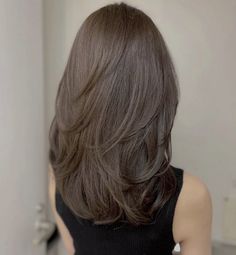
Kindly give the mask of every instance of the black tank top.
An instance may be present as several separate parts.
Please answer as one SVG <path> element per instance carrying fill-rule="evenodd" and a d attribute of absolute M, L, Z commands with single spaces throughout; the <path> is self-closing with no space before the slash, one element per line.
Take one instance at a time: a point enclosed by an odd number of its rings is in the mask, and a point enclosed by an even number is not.
<path fill-rule="evenodd" d="M 116 223 L 109 225 L 95 225 L 90 221 L 77 216 L 67 207 L 58 191 L 56 191 L 56 209 L 67 227 L 73 239 L 75 251 L 74 255 L 155 255 L 171 255 L 176 243 L 175 243 L 172 230 L 173 224 L 173 219 L 177 200 L 183 184 L 183 170 L 172 166 L 177 179 L 177 188 L 175 193 L 155 215 L 155 220 L 150 223 L 136 227 L 125 224 L 116 225 Z"/>

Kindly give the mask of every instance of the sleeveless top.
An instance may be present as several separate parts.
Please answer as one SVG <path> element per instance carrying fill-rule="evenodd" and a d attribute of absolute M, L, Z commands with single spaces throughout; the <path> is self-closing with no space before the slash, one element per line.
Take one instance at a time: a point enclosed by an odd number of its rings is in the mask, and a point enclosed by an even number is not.
<path fill-rule="evenodd" d="M 81 218 L 74 214 L 67 206 L 64 202 L 59 192 L 56 190 L 55 195 L 56 200 L 55 202 L 57 211 L 64 223 L 67 227 L 72 237 L 75 250 L 74 255 L 155 255 L 171 255 L 176 244 L 174 240 L 172 229 L 173 229 L 173 221 L 176 204 L 179 195 L 183 184 L 183 170 L 179 168 L 172 166 L 174 172 L 177 180 L 177 187 L 174 194 L 156 214 L 153 221 L 144 225 L 137 226 L 127 225 L 124 223 L 120 225 L 116 225 L 117 223 L 98 225 L 89 220 Z"/>

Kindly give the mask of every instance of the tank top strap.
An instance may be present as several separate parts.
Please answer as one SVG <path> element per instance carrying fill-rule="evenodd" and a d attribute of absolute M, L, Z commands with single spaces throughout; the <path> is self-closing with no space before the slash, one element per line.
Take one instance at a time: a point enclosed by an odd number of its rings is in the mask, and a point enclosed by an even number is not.
<path fill-rule="evenodd" d="M 177 186 L 174 194 L 169 200 L 166 212 L 166 223 L 167 227 L 166 228 L 169 234 L 170 234 L 171 242 L 175 243 L 175 241 L 173 235 L 173 223 L 175 212 L 176 206 L 180 193 L 182 189 L 183 183 L 184 170 L 183 169 L 172 166 L 173 167 L 173 171 L 176 177 L 177 182 Z"/>
<path fill-rule="evenodd" d="M 65 203 L 60 193 L 56 187 L 55 196 L 55 204 L 56 210 L 59 215 L 64 222 L 68 229 L 72 237 L 76 236 L 77 232 L 77 229 L 78 221 L 75 215 Z"/>

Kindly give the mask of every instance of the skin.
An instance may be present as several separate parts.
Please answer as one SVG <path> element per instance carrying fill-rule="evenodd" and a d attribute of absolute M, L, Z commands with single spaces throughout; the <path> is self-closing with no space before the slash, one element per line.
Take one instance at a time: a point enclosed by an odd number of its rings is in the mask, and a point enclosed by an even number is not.
<path fill-rule="evenodd" d="M 187 171 L 184 171 L 183 186 L 179 195 L 176 206 L 175 211 L 173 223 L 173 234 L 175 242 L 180 244 L 181 251 L 181 255 L 212 255 L 212 242 L 211 238 L 212 224 L 212 202 L 211 198 L 210 193 L 205 183 L 199 178 L 191 174 Z"/>
<path fill-rule="evenodd" d="M 181 255 L 212 255 L 211 243 L 212 215 L 212 202 L 209 190 L 204 182 L 199 178 L 184 170 L 183 185 L 177 201 L 173 222 L 173 235 L 175 242 L 180 244 L 181 251 Z M 73 244 L 73 240 L 67 228 L 58 214 L 55 207 L 55 181 L 52 168 L 49 164 L 49 195 L 51 207 L 53 214 L 65 247 L 67 251 L 68 255 L 73 255 L 75 251 Z"/>

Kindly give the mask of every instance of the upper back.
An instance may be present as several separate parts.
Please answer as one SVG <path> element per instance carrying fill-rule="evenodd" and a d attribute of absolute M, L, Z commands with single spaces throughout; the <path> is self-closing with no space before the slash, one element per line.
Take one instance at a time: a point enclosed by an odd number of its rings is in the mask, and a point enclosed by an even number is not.
<path fill-rule="evenodd" d="M 184 172 L 182 169 L 172 166 L 177 180 L 177 188 L 175 193 L 162 208 L 162 209 L 156 212 L 155 219 L 150 223 L 136 227 L 130 225 L 126 223 L 115 223 L 111 225 L 94 225 L 91 221 L 83 219 L 77 216 L 67 207 L 58 191 L 56 193 L 56 209 L 67 227 L 73 239 L 75 250 L 75 254 L 86 255 L 100 254 L 104 255 L 109 254 L 130 254 L 144 254 L 148 255 L 157 254 L 165 255 L 172 254 L 172 251 L 175 245 L 175 240 L 173 234 L 173 223 L 176 204 L 183 184 L 183 178 Z"/>

